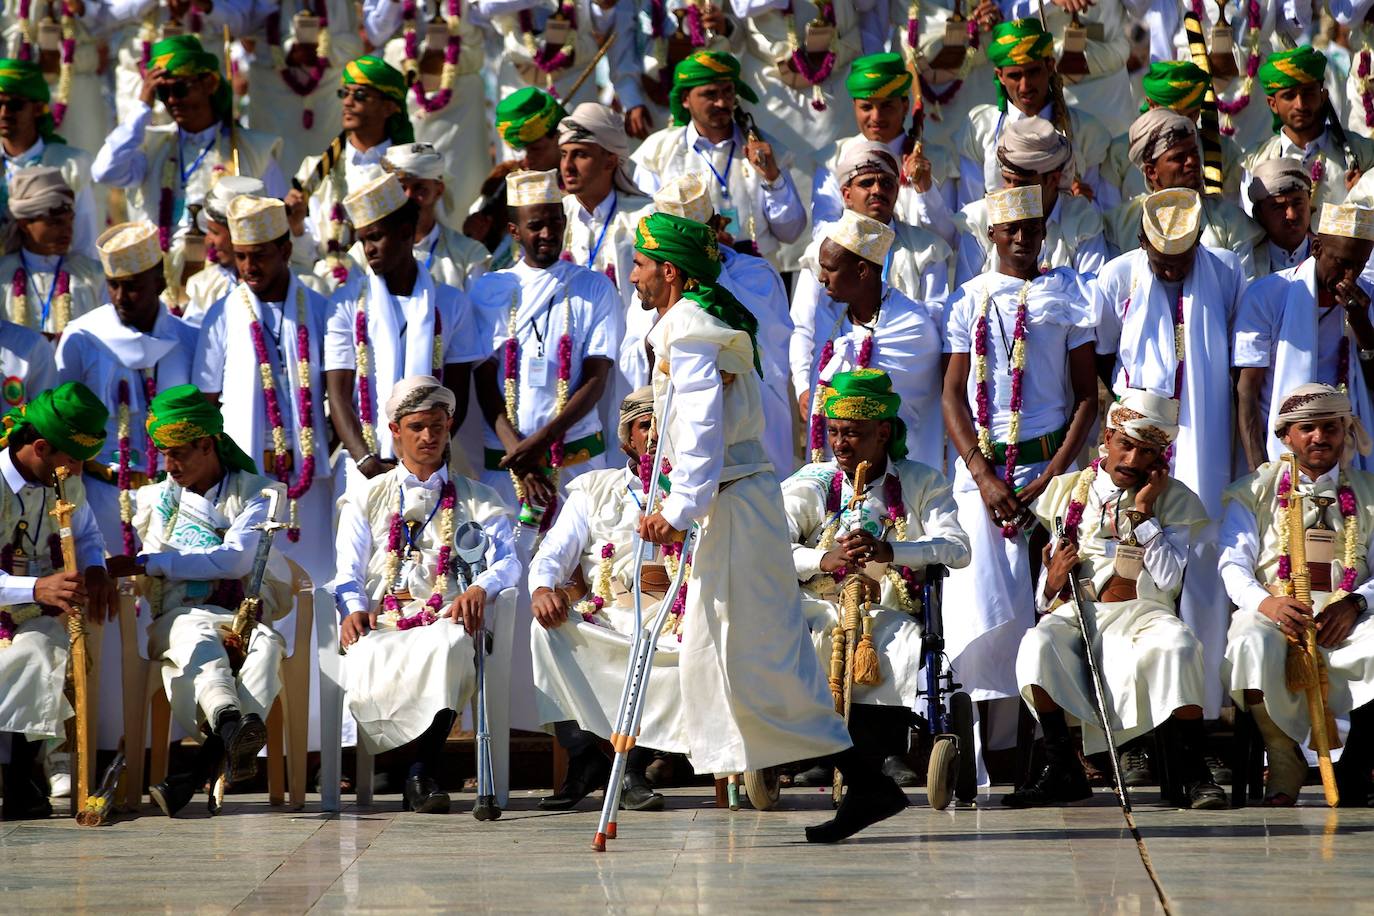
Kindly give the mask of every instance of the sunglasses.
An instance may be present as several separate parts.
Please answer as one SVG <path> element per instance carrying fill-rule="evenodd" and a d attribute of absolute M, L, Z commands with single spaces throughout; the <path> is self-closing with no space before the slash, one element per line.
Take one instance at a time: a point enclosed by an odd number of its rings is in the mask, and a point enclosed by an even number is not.
<path fill-rule="evenodd" d="M 368 90 L 360 88 L 352 90 L 341 88 L 337 91 L 337 95 L 340 100 L 346 100 L 351 97 L 354 101 L 360 104 L 364 104 L 372 100 L 374 96 Z"/>
<path fill-rule="evenodd" d="M 21 111 L 28 105 L 30 100 L 24 98 L 14 97 L 5 97 L 0 99 L 0 110 Z"/>
<path fill-rule="evenodd" d="M 186 97 L 190 91 L 190 85 L 187 81 L 178 80 L 173 82 L 159 85 L 156 89 L 156 95 L 159 100 L 165 102 L 171 99 L 181 99 Z"/>

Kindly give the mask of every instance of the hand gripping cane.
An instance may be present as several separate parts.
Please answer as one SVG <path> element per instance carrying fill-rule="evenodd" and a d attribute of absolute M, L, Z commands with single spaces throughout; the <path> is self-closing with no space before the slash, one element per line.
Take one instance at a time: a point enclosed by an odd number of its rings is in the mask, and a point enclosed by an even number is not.
<path fill-rule="evenodd" d="M 644 627 L 641 574 L 644 563 L 654 557 L 655 545 L 641 541 L 637 529 L 632 539 L 634 555 L 633 580 L 634 621 L 627 670 L 611 740 L 615 755 L 592 848 L 604 852 L 607 839 L 616 839 L 616 819 L 628 753 L 635 743 L 643 713 L 644 701 L 658 637 L 682 585 L 696 531 L 694 524 L 685 534 L 677 570 L 669 590 L 661 601 L 651 627 Z M 651 484 L 643 512 L 650 515 L 661 494 L 660 479 L 668 438 L 668 424 L 674 392 L 670 379 L 663 404 L 658 441 L 652 464 Z"/>
<path fill-rule="evenodd" d="M 491 751 L 491 739 L 486 709 L 485 658 L 492 650 L 492 633 L 484 625 L 478 633 L 474 635 L 477 690 L 476 735 L 477 796 L 472 813 L 476 819 L 485 821 L 499 819 L 502 813 L 496 799 Z M 485 567 L 485 554 L 490 540 L 478 523 L 469 520 L 456 530 L 454 540 L 454 562 L 460 593 L 467 590 Z"/>

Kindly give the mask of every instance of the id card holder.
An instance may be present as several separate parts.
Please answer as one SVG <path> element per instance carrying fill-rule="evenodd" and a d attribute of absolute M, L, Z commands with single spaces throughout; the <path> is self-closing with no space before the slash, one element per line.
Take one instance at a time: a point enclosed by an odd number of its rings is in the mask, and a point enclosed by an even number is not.
<path fill-rule="evenodd" d="M 1329 592 L 1332 588 L 1332 564 L 1335 558 L 1335 549 L 1336 531 L 1329 529 L 1309 529 L 1305 534 L 1304 539 L 1312 591 Z"/>
<path fill-rule="evenodd" d="M 530 358 L 526 373 L 526 377 L 530 385 L 537 388 L 546 386 L 548 379 L 548 359 L 541 355 Z"/>
<path fill-rule="evenodd" d="M 836 34 L 836 27 L 822 20 L 814 20 L 807 23 L 805 31 L 805 46 L 808 53 L 813 54 L 824 54 L 830 50 Z"/>
<path fill-rule="evenodd" d="M 740 236 L 739 212 L 737 207 L 721 207 L 719 214 L 726 222 L 725 232 L 737 240 Z"/>
<path fill-rule="evenodd" d="M 318 44 L 321 27 L 319 17 L 305 11 L 300 11 L 293 18 L 293 24 L 296 43 L 301 44 Z"/>
<path fill-rule="evenodd" d="M 565 44 L 571 31 L 569 21 L 557 14 L 547 19 L 543 34 L 543 38 L 546 44 L 551 47 L 556 46 L 560 47 Z"/>
<path fill-rule="evenodd" d="M 1116 576 L 1134 581 L 1138 579 L 1143 567 L 1145 549 L 1137 545 L 1121 543 L 1117 545 L 1113 562 L 1113 572 Z"/>

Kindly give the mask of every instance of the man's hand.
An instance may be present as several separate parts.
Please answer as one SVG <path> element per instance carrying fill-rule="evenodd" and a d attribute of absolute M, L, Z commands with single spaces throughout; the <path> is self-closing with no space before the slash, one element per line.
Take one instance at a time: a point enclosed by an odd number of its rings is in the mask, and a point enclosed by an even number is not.
<path fill-rule="evenodd" d="M 284 201 L 289 225 L 292 235 L 299 236 L 304 232 L 304 225 L 308 210 L 306 197 L 300 190 L 293 188 L 287 192 Z"/>
<path fill-rule="evenodd" d="M 1161 459 L 1159 463 L 1148 472 L 1145 483 L 1138 492 L 1135 499 L 1135 509 L 1148 517 L 1154 515 L 1154 508 L 1158 499 L 1162 496 L 1169 484 L 1168 465 Z"/>
<path fill-rule="evenodd" d="M 520 472 L 528 472 L 539 468 L 548 455 L 550 444 L 550 438 L 545 429 L 542 428 L 522 439 L 515 445 L 509 448 L 500 462 L 500 468 Z"/>
<path fill-rule="evenodd" d="M 545 587 L 540 587 L 534 592 L 531 602 L 532 613 L 536 621 L 546 629 L 552 629 L 558 627 L 568 619 L 568 603 L 563 592 Z"/>
<path fill-rule="evenodd" d="M 811 390 L 807 388 L 798 393 L 798 401 L 799 415 L 804 425 L 809 427 L 810 417 L 810 412 Z"/>
<path fill-rule="evenodd" d="M 376 612 L 354 612 L 349 614 L 343 619 L 340 629 L 340 643 L 343 648 L 347 649 L 372 630 L 376 629 L 378 616 Z"/>
<path fill-rule="evenodd" d="M 1311 610 L 1291 596 L 1272 596 L 1263 600 L 1258 609 L 1261 614 L 1275 622 L 1288 639 L 1295 642 L 1301 640 L 1311 622 Z"/>
<path fill-rule="evenodd" d="M 165 69 L 161 68 L 151 68 L 145 72 L 139 95 L 139 99 L 147 106 L 152 107 L 156 99 L 156 89 L 160 84 L 171 81 Z"/>
<path fill-rule="evenodd" d="M 627 110 L 625 118 L 625 131 L 628 136 L 638 139 L 647 138 L 653 130 L 653 122 L 651 114 L 646 106 L 640 105 Z"/>
<path fill-rule="evenodd" d="M 1347 638 L 1354 627 L 1360 613 L 1358 605 L 1352 597 L 1348 596 L 1329 604 L 1316 616 L 1317 644 L 1324 648 L 1333 649 Z"/>
<path fill-rule="evenodd" d="M 119 608 L 119 598 L 117 584 L 103 566 L 91 566 L 86 569 L 84 575 L 88 597 L 85 607 L 87 618 L 93 622 L 99 623 L 116 618 Z"/>
<path fill-rule="evenodd" d="M 706 4 L 702 10 L 702 24 L 707 31 L 722 36 L 728 35 L 730 31 L 730 25 L 721 7 L 715 4 Z"/>
<path fill-rule="evenodd" d="M 988 31 L 1002 21 L 1002 14 L 998 3 L 993 0 L 981 0 L 973 12 L 971 17 L 982 31 Z"/>
<path fill-rule="evenodd" d="M 747 158 L 760 173 L 766 182 L 771 183 L 776 181 L 780 175 L 780 170 L 776 162 L 771 144 L 762 140 L 752 140 L 747 142 L 745 153 Z"/>
<path fill-rule="evenodd" d="M 541 471 L 537 470 L 532 472 L 527 472 L 520 475 L 528 499 L 536 505 L 547 506 L 551 504 L 556 496 L 556 490 L 548 476 Z"/>
<path fill-rule="evenodd" d="M 1070 13 L 1077 13 L 1082 12 L 1088 9 L 1093 5 L 1092 0 L 1050 0 L 1053 4 Z"/>
<path fill-rule="evenodd" d="M 482 628 L 487 594 L 484 588 L 473 585 L 455 598 L 449 610 L 449 617 L 455 623 L 462 623 L 467 632 L 475 638 Z"/>
<path fill-rule="evenodd" d="M 1046 544 L 1042 553 L 1042 562 L 1046 569 L 1046 582 L 1044 592 L 1046 598 L 1052 598 L 1059 594 L 1068 583 L 1069 579 L 1079 559 L 1078 546 L 1065 539 L 1060 538 L 1056 549 L 1051 556 L 1051 545 Z"/>
<path fill-rule="evenodd" d="M 86 604 L 87 594 L 81 573 L 58 572 L 38 579 L 34 587 L 34 601 L 39 604 L 58 608 L 64 612 L 70 612 L 75 604 Z"/>
<path fill-rule="evenodd" d="M 1366 315 L 1370 304 L 1370 298 L 1356 282 L 1346 279 L 1339 282 L 1334 290 L 1336 301 L 1348 311 Z"/>
<path fill-rule="evenodd" d="M 975 477 L 981 496 L 995 523 L 999 525 L 1010 524 L 1022 513 L 1022 505 L 1013 489 L 1005 482 L 990 472 Z"/>
<path fill-rule="evenodd" d="M 836 540 L 845 549 L 848 559 L 855 563 L 865 563 L 869 562 L 890 563 L 894 559 L 891 544 L 876 538 L 868 531 L 860 529 L 851 532 Z"/>
<path fill-rule="evenodd" d="M 933 185 L 932 167 L 930 161 L 923 155 L 922 144 L 917 143 L 914 149 L 904 160 L 902 166 L 902 173 L 905 178 L 917 192 L 924 193 L 930 190 Z"/>
<path fill-rule="evenodd" d="M 387 472 L 395 467 L 395 461 L 385 461 L 374 455 L 370 455 L 357 465 L 358 470 L 365 478 L 370 479 Z"/>
<path fill-rule="evenodd" d="M 1359 180 L 1362 175 L 1361 169 L 1357 166 L 1352 166 L 1347 172 L 1345 176 L 1345 186 L 1348 193 Z"/>
<path fill-rule="evenodd" d="M 106 571 L 109 576 L 116 578 L 124 578 L 141 575 L 146 575 L 146 568 L 138 562 L 137 557 L 122 555 L 115 555 L 106 559 Z"/>
<path fill-rule="evenodd" d="M 668 523 L 661 513 L 654 513 L 641 519 L 639 527 L 639 533 L 642 540 L 659 545 L 675 543 L 683 539 L 683 533 Z"/>

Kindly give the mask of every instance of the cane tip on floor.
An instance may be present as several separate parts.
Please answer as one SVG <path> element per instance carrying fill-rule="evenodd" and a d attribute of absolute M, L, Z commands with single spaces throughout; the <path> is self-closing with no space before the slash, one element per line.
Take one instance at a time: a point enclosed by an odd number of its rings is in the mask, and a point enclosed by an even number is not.
<path fill-rule="evenodd" d="M 592 846 L 593 851 L 604 852 L 606 848 L 606 834 L 599 832 L 595 834 Z"/>
<path fill-rule="evenodd" d="M 607 825 L 606 831 L 604 835 L 605 839 L 612 840 L 617 838 L 617 821 L 610 821 Z"/>

